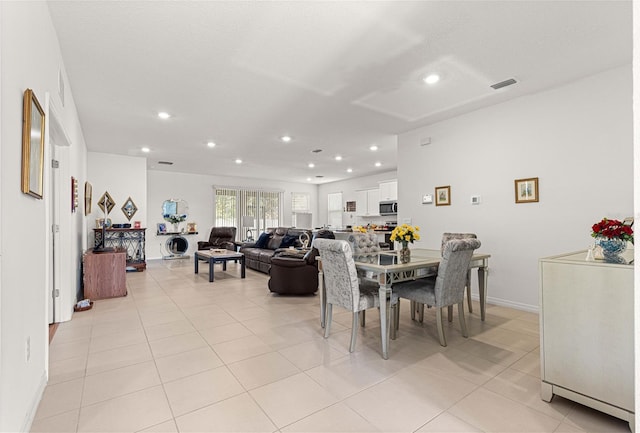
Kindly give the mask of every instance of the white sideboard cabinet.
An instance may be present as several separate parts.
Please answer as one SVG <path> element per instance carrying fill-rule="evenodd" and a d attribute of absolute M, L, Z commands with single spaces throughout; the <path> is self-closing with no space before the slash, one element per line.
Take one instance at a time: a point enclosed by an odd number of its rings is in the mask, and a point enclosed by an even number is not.
<path fill-rule="evenodd" d="M 635 427 L 634 398 L 634 269 L 632 264 L 612 264 L 597 260 L 586 261 L 587 251 L 582 251 L 539 259 L 540 280 L 541 398 L 549 402 L 555 394 L 628 421 L 632 432 Z M 630 262 L 633 258 L 633 249 L 626 251 L 624 257 Z"/>

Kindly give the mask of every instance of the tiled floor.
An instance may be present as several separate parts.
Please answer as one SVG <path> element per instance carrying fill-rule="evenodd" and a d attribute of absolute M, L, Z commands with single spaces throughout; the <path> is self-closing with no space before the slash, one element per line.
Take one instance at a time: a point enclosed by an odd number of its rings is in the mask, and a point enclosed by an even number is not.
<path fill-rule="evenodd" d="M 629 432 L 626 423 L 556 396 L 550 405 L 539 398 L 538 315 L 496 306 L 488 306 L 486 322 L 480 321 L 477 310 L 467 315 L 470 339 L 461 338 L 456 319 L 446 330 L 449 346 L 445 349 L 437 343 L 434 310 L 426 310 L 424 325 L 411 321 L 404 302 L 398 339 L 391 342 L 389 361 L 381 358 L 377 311 L 368 312 L 366 328 L 360 328 L 356 352 L 348 354 L 350 314 L 335 308 L 331 337 L 323 339 L 319 321 L 318 297 L 282 297 L 269 294 L 266 275 L 247 270 L 247 279 L 240 279 L 237 265 L 229 264 L 229 273 L 217 272 L 215 283 L 209 283 L 207 271 L 194 276 L 192 260 L 151 261 L 145 272 L 127 274 L 128 297 L 96 301 L 93 310 L 76 313 L 72 321 L 60 324 L 51 345 L 50 379 L 32 427 L 33 432 L 480 432 Z"/>

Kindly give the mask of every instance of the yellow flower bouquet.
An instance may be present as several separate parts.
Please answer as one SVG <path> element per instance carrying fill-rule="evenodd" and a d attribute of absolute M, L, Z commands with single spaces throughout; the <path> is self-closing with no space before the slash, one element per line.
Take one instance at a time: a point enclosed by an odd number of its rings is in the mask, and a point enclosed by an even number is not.
<path fill-rule="evenodd" d="M 407 224 L 403 224 L 396 227 L 392 232 L 390 236 L 390 241 L 396 241 L 402 243 L 403 247 L 407 247 L 407 243 L 412 243 L 417 240 L 420 240 L 419 230 L 420 230 L 419 226 L 411 226 Z"/>

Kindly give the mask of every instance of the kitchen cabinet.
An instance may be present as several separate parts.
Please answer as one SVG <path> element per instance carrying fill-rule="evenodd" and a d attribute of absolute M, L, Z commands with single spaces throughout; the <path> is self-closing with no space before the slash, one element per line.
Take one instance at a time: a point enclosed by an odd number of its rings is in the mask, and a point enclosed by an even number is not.
<path fill-rule="evenodd" d="M 628 421 L 633 432 L 634 428 L 634 271 L 633 265 L 605 263 L 600 260 L 586 260 L 586 250 L 542 259 L 539 263 L 540 281 L 540 316 L 541 396 L 544 401 L 550 401 L 555 394 Z M 624 256 L 628 261 L 633 259 L 633 250 L 627 250 Z"/>
<path fill-rule="evenodd" d="M 355 191 L 356 199 L 356 216 L 379 216 L 379 189 L 374 189 Z"/>
<path fill-rule="evenodd" d="M 397 200 L 397 180 L 393 180 L 391 181 L 379 182 L 379 200 L 382 201 Z"/>

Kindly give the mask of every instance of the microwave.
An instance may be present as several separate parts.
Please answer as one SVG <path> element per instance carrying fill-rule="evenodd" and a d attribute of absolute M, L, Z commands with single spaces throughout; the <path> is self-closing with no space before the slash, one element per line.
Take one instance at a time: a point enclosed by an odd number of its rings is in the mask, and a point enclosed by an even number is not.
<path fill-rule="evenodd" d="M 379 202 L 379 214 L 384 216 L 385 215 L 396 215 L 397 213 L 397 201 L 393 200 L 394 201 L 383 201 Z"/>

